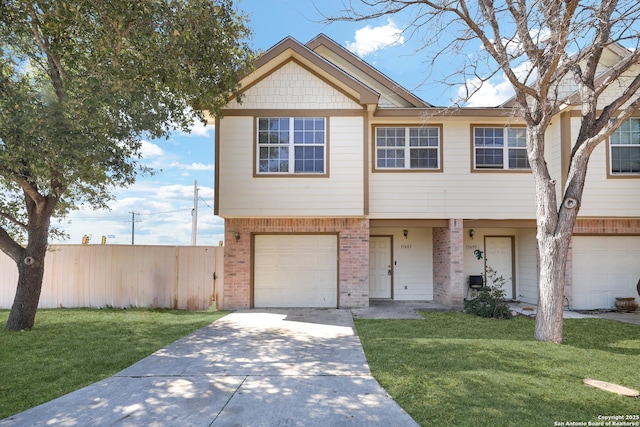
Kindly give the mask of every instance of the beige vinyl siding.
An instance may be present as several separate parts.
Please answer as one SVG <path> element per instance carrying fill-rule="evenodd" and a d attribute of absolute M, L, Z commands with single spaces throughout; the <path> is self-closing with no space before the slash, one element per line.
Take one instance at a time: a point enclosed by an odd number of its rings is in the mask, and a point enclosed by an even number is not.
<path fill-rule="evenodd" d="M 537 303 L 538 297 L 538 259 L 537 252 L 536 229 L 522 229 L 518 230 L 516 244 L 518 285 L 516 298 L 527 303 Z"/>
<path fill-rule="evenodd" d="M 443 172 L 370 172 L 370 217 L 374 219 L 407 218 L 423 218 L 427 219 L 452 218 L 530 219 L 535 218 L 535 200 L 532 174 L 525 172 L 514 172 L 492 171 L 472 172 L 471 124 L 493 124 L 500 123 L 496 119 L 484 122 L 477 120 L 472 121 L 446 117 L 443 121 L 433 121 L 428 124 L 443 124 L 442 164 Z"/>
<path fill-rule="evenodd" d="M 606 90 L 601 94 L 598 100 L 598 108 L 601 109 L 608 105 L 620 96 L 622 89 L 628 87 L 632 81 L 640 72 L 640 64 L 636 64 L 619 80 L 620 84 L 613 84 Z M 632 101 L 636 98 L 632 97 L 631 100 Z"/>
<path fill-rule="evenodd" d="M 609 49 L 605 49 L 602 54 L 596 72 L 596 76 L 600 76 L 605 73 L 621 59 L 619 54 Z M 571 73 L 568 73 L 562 80 L 558 94 L 558 98 L 561 99 L 575 95 L 578 89 L 575 79 Z M 600 100 L 601 102 L 606 101 L 601 95 Z M 601 108 L 605 105 L 600 105 L 597 107 Z M 621 85 L 620 87 L 626 87 Z M 607 104 L 611 101 L 605 103 Z"/>
<path fill-rule="evenodd" d="M 545 151 L 544 153 L 551 178 L 556 181 L 556 189 L 557 197 L 560 197 L 563 190 L 562 158 L 561 133 L 561 115 L 557 114 L 553 119 L 545 134 Z"/>
<path fill-rule="evenodd" d="M 608 217 L 612 216 L 627 217 L 637 217 L 640 213 L 640 180 L 639 176 L 626 178 L 622 176 L 613 178 L 607 176 L 608 167 L 606 152 L 608 148 L 607 142 L 602 142 L 595 149 L 590 157 L 581 208 L 578 216 L 591 217 Z M 572 127 L 576 135 L 579 128 L 579 118 L 572 118 Z"/>
<path fill-rule="evenodd" d="M 294 62 L 289 62 L 284 65 L 245 91 L 241 104 L 235 99 L 228 104 L 228 109 L 358 109 L 363 107 L 326 82 L 322 80 Z"/>
<path fill-rule="evenodd" d="M 220 156 L 219 215 L 224 216 L 361 216 L 364 211 L 363 172 L 362 168 L 363 148 L 363 117 L 330 117 L 327 156 L 327 165 L 329 176 L 307 177 L 298 177 L 293 174 L 285 176 L 254 176 L 254 117 L 234 117 L 228 116 L 221 121 L 220 132 Z"/>

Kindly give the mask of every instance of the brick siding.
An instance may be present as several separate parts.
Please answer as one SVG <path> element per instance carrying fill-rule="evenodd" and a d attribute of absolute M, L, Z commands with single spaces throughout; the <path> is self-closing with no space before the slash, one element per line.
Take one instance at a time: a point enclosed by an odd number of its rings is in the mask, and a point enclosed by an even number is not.
<path fill-rule="evenodd" d="M 573 232 L 576 235 L 640 235 L 640 219 L 578 219 L 574 227 Z"/>
<path fill-rule="evenodd" d="M 465 285 L 464 280 L 463 239 L 463 221 L 458 219 L 450 219 L 448 228 L 440 227 L 433 228 L 433 297 L 435 302 L 459 309 L 463 307 L 464 289 Z"/>

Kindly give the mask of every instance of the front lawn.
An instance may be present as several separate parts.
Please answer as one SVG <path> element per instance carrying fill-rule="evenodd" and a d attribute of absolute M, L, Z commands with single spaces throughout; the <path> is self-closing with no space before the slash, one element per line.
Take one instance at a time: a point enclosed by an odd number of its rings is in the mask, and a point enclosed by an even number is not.
<path fill-rule="evenodd" d="M 640 326 L 601 319 L 566 319 L 564 325 L 564 339 L 561 345 L 540 342 L 533 340 L 534 320 L 524 317 L 507 320 L 486 319 L 462 313 L 425 312 L 423 320 L 378 320 L 354 319 L 368 361 L 374 376 L 396 401 L 422 426 L 545 426 L 580 425 L 603 421 L 599 416 L 627 416 L 629 422 L 639 422 L 640 406 L 638 399 L 621 396 L 584 385 L 583 378 L 593 378 L 640 390 Z"/>
<path fill-rule="evenodd" d="M 10 332 L 4 328 L 9 314 L 7 310 L 0 310 L 0 397 L 0 420 L 4 418 L 113 375 L 168 344 L 218 319 L 226 314 L 222 312 L 192 312 L 163 310 L 75 309 L 38 310 L 35 327 L 32 331 Z"/>

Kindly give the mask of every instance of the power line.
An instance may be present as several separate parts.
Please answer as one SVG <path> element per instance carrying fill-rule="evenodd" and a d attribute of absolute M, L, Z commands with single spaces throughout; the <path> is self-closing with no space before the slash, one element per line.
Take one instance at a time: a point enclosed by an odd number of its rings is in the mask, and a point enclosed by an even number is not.
<path fill-rule="evenodd" d="M 99 214 L 93 216 L 86 216 L 74 217 L 74 219 L 96 219 L 100 218 L 111 219 L 125 218 L 129 218 L 129 216 L 120 215 L 114 216 L 107 216 Z M 136 213 L 136 215 L 145 216 L 154 215 L 158 215 L 170 213 L 181 212 L 191 211 L 191 208 L 184 208 L 175 210 L 159 212 L 143 213 Z"/>
<path fill-rule="evenodd" d="M 107 211 L 103 214 L 75 216 L 71 219 L 76 220 L 98 220 L 96 219 L 113 220 L 127 218 L 129 218 L 129 215 L 117 215 L 111 216 Z M 144 213 L 136 212 L 135 215 L 140 216 L 154 216 L 174 213 L 181 212 L 187 212 L 191 213 L 193 210 L 193 208 L 182 208 L 173 210 L 157 212 L 152 212 Z M 211 209 L 213 208 L 206 200 L 201 197 L 198 197 L 199 201 L 207 207 Z M 124 222 L 131 222 L 131 220 L 127 220 L 129 221 Z"/>
<path fill-rule="evenodd" d="M 184 208 L 182 209 L 175 210 L 169 211 L 160 212 L 148 213 L 140 213 L 137 215 L 157 215 L 171 213 L 186 211 L 188 211 L 192 209 L 190 208 Z"/>
<path fill-rule="evenodd" d="M 199 197 L 199 200 L 203 202 L 205 205 L 206 206 L 211 209 L 212 207 L 201 197 Z"/>

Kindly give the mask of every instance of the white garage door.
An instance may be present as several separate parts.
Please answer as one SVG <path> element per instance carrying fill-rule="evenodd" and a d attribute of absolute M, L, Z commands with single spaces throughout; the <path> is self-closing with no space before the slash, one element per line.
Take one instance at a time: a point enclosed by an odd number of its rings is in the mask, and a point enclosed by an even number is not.
<path fill-rule="evenodd" d="M 573 305 L 575 309 L 590 309 L 615 308 L 615 297 L 638 297 L 636 286 L 640 277 L 640 237 L 634 236 L 597 236 L 576 236 L 573 240 Z"/>
<path fill-rule="evenodd" d="M 254 268 L 254 307 L 322 307 L 337 308 L 337 235 L 257 235 L 255 239 Z"/>

